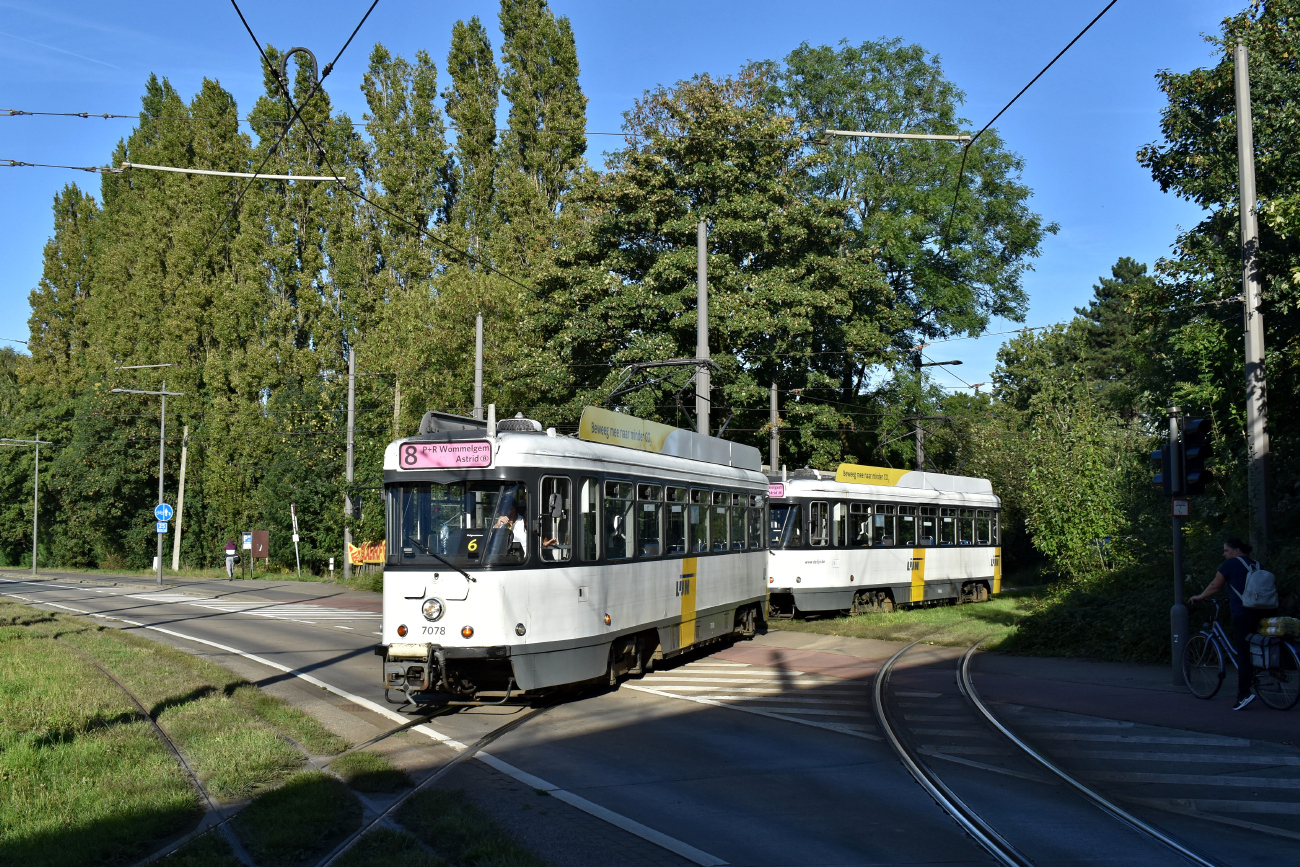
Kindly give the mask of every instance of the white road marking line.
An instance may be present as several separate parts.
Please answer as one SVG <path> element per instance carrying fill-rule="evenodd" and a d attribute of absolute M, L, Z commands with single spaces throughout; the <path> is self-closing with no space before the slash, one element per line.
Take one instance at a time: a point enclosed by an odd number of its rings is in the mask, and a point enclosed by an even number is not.
<path fill-rule="evenodd" d="M 1044 733 L 1034 736 L 1043 739 L 1124 743 L 1214 746 L 1232 746 L 1249 747 L 1251 742 L 1247 739 L 1208 736 L 1202 737 L 1181 737 L 1134 735 L 1115 735 L 1080 733 L 1068 732 L 1070 733 Z"/>
<path fill-rule="evenodd" d="M 930 747 L 922 747 L 917 750 L 923 754 L 951 762 L 983 770 L 1024 779 L 1041 783 L 1051 783 L 1052 781 L 1040 776 L 1011 769 L 995 766 L 954 755 L 950 755 Z"/>
<path fill-rule="evenodd" d="M 1232 754 L 1208 754 L 1188 753 L 1070 750 L 1050 750 L 1055 755 L 1073 758 L 1081 758 L 1126 761 L 1130 760 L 1143 761 L 1263 765 L 1270 766 L 1300 766 L 1300 756 Z"/>
<path fill-rule="evenodd" d="M 1027 722 L 1023 724 L 1027 728 L 1082 727 L 1115 728 L 1131 728 L 1136 724 L 1130 721 L 1106 720 L 1064 720 L 1053 722 Z"/>
<path fill-rule="evenodd" d="M 895 695 L 904 697 L 927 698 L 936 698 L 943 697 L 942 693 L 920 691 L 900 690 L 896 690 Z"/>
<path fill-rule="evenodd" d="M 1097 771 L 1080 774 L 1085 778 L 1105 781 L 1143 783 L 1164 783 L 1203 786 L 1216 786 L 1246 788 L 1300 789 L 1300 779 L 1241 777 L 1228 775 L 1166 774 L 1158 773 Z"/>
<path fill-rule="evenodd" d="M 43 604 L 80 614 L 87 614 L 89 612 L 53 602 L 40 602 L 37 604 Z"/>
<path fill-rule="evenodd" d="M 728 862 L 576 795 L 496 758 L 486 751 L 478 751 L 474 758 L 525 784 L 541 790 L 579 809 L 683 857 L 703 867 L 727 867 Z M 399 723 L 407 723 L 409 719 L 368 699 L 347 692 L 312 676 L 256 655 L 225 645 L 166 629 L 120 618 L 112 619 L 232 653 L 299 678 Z M 425 724 L 411 728 L 459 752 L 468 748 L 465 744 L 439 732 Z"/>
<path fill-rule="evenodd" d="M 925 715 L 909 714 L 904 714 L 903 718 L 910 721 L 929 722 L 942 722 L 959 723 L 964 721 L 968 721 L 969 717 L 959 716 Z"/>
<path fill-rule="evenodd" d="M 786 690 L 776 687 L 751 687 L 696 685 L 687 684 L 666 684 L 658 687 L 663 690 L 684 691 L 710 691 L 725 689 L 729 692 L 736 692 L 755 693 L 769 695 L 778 695 L 793 694 Z M 857 696 L 867 699 L 871 696 L 869 690 L 829 689 L 816 689 L 815 694 L 819 696 L 837 695 L 842 696 Z"/>
<path fill-rule="evenodd" d="M 837 680 L 791 680 L 747 678 L 695 677 L 646 675 L 644 680 L 654 682 L 693 682 L 698 683 L 741 684 L 771 683 L 787 685 L 816 685 L 838 683 L 843 683 Z"/>
<path fill-rule="evenodd" d="M 624 688 L 640 692 L 692 702 L 746 713 L 827 730 L 875 741 L 881 741 L 882 737 L 866 732 L 856 731 L 840 725 L 798 718 L 746 706 L 742 704 L 730 704 L 699 696 L 679 695 L 636 684 L 623 684 Z"/>
<path fill-rule="evenodd" d="M 332 625 L 336 628 L 346 630 L 352 630 L 352 627 L 335 625 L 331 624 Z"/>
<path fill-rule="evenodd" d="M 754 704 L 744 703 L 746 704 L 728 704 L 724 706 L 742 709 L 750 709 L 791 714 L 856 718 L 861 718 L 867 715 L 862 711 L 839 711 L 820 709 L 805 709 L 793 707 L 785 707 Z M 684 696 L 677 696 L 681 698 L 689 698 Z"/>
<path fill-rule="evenodd" d="M 156 593 L 126 594 L 127 598 L 150 602 L 169 604 L 181 604 L 228 613 L 239 613 L 275 619 L 286 619 L 316 625 L 314 621 L 297 620 L 303 616 L 312 616 L 320 620 L 379 620 L 382 614 L 317 605 L 312 603 L 284 603 L 227 601 L 185 594 L 160 592 Z"/>
<path fill-rule="evenodd" d="M 913 734 L 946 737 L 985 738 L 990 736 L 987 732 L 972 730 L 942 729 L 918 728 L 912 728 Z"/>
<path fill-rule="evenodd" d="M 948 754 L 993 756 L 1007 756 L 1020 755 L 1016 751 L 1003 747 L 970 746 L 964 745 L 941 745 L 925 744 L 921 748 L 942 752 Z"/>
<path fill-rule="evenodd" d="M 1300 802 L 1280 802 L 1237 800 L 1199 799 L 1147 799 L 1131 798 L 1127 800 L 1151 806 L 1161 807 L 1169 805 L 1185 807 L 1207 812 L 1236 812 L 1266 814 L 1300 815 Z"/>
<path fill-rule="evenodd" d="M 718 700 L 728 700 L 752 702 L 757 700 L 776 701 L 799 705 L 828 705 L 857 707 L 863 712 L 870 713 L 870 709 L 862 702 L 847 701 L 839 700 L 811 699 L 799 697 L 790 697 L 785 694 L 772 694 L 757 696 L 710 694 L 706 697 Z"/>

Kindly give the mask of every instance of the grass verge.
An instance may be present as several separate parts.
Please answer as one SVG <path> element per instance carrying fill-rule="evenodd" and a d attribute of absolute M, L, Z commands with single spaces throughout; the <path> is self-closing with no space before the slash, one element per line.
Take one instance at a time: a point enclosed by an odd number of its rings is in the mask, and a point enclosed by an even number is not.
<path fill-rule="evenodd" d="M 291 867 L 316 862 L 361 825 L 362 805 L 340 780 L 318 771 L 307 771 L 297 775 L 278 788 L 261 795 L 235 817 L 232 825 L 248 852 L 260 867 Z"/>
<path fill-rule="evenodd" d="M 774 630 L 825 634 L 894 641 L 913 641 L 925 638 L 929 643 L 948 646 L 966 646 L 987 635 L 991 637 L 981 646 L 985 649 L 995 649 L 1015 633 L 1021 620 L 1034 610 L 1035 597 L 1026 593 L 1008 591 L 986 603 L 936 606 L 901 610 L 889 613 L 871 613 L 847 616 L 827 616 L 814 619 L 768 620 L 768 628 Z"/>
<path fill-rule="evenodd" d="M 417 795 L 397 812 L 402 825 L 441 856 L 459 867 L 546 867 L 546 862 L 514 841 L 509 834 L 469 801 L 461 791 L 430 790 Z"/>
<path fill-rule="evenodd" d="M 405 772 L 393 767 L 384 756 L 366 751 L 359 751 L 345 755 L 330 763 L 330 770 L 342 777 L 351 788 L 357 791 L 371 793 L 390 793 L 412 785 L 411 781 Z"/>
<path fill-rule="evenodd" d="M 147 853 L 167 837 L 192 826 L 201 812 L 199 797 L 176 762 L 120 689 L 73 650 L 78 648 L 114 674 L 131 689 L 185 753 L 214 798 L 239 800 L 283 781 L 303 765 L 302 755 L 285 740 L 290 738 L 316 754 L 335 754 L 347 745 L 308 716 L 260 692 L 225 669 L 172 648 L 84 619 L 0 601 L 0 863 L 29 866 L 125 863 Z"/>

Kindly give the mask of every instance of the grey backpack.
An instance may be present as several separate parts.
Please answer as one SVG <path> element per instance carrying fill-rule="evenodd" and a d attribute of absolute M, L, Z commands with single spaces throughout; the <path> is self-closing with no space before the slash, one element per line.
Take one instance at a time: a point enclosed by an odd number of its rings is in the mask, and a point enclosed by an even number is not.
<path fill-rule="evenodd" d="M 1238 560 L 1247 568 L 1247 575 L 1244 592 L 1238 594 L 1244 607 L 1250 609 L 1270 609 L 1278 607 L 1278 596 L 1274 574 L 1251 564 L 1246 558 L 1239 557 Z M 1237 592 L 1234 587 L 1232 592 Z"/>

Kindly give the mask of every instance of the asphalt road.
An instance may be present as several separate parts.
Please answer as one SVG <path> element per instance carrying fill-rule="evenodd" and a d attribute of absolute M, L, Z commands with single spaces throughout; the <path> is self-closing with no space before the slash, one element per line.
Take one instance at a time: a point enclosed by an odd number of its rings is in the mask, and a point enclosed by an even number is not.
<path fill-rule="evenodd" d="M 848 677 L 781 670 L 716 655 L 700 656 L 610 691 L 562 704 L 491 744 L 490 760 L 519 780 L 536 783 L 598 818 L 660 843 L 688 862 L 751 865 L 987 864 L 993 862 L 921 789 L 878 735 L 869 700 L 871 665 Z M 160 591 L 133 586 L 93 586 L 50 578 L 31 582 L 13 573 L 0 573 L 0 595 L 73 613 L 100 615 L 103 623 L 204 652 L 211 658 L 278 671 L 248 656 L 310 678 L 369 704 L 384 706 L 379 659 L 372 654 L 379 630 L 378 596 L 313 584 L 193 582 Z M 1072 803 L 1031 780 L 948 767 L 976 807 L 1012 821 L 1041 816 L 1034 860 L 1039 863 L 1176 863 L 1163 852 L 1113 825 L 1108 816 Z M 429 725 L 436 733 L 468 745 L 510 717 L 468 712 L 438 718 Z M 899 700 L 913 703 L 926 692 L 904 690 Z M 430 740 L 428 748 L 450 759 L 453 751 Z"/>

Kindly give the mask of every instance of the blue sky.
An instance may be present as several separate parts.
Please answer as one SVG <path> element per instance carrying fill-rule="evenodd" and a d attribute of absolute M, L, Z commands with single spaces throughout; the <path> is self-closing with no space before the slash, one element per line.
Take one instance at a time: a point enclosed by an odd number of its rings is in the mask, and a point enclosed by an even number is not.
<path fill-rule="evenodd" d="M 1201 34 L 1217 33 L 1221 19 L 1243 8 L 1245 0 L 1122 0 L 998 122 L 1007 146 L 1024 156 L 1033 209 L 1060 225 L 1025 281 L 1031 300 L 1026 325 L 1060 322 L 1088 300 L 1093 283 L 1123 254 L 1149 263 L 1166 254 L 1178 228 L 1198 222 L 1199 209 L 1162 193 L 1133 157 L 1138 147 L 1157 139 L 1162 97 L 1152 77 L 1160 69 L 1184 70 L 1216 62 Z M 702 72 L 731 74 L 749 59 L 779 58 L 803 41 L 819 44 L 899 37 L 940 55 L 948 77 L 968 94 L 963 115 L 978 129 L 1105 5 L 1104 0 L 961 2 L 922 0 L 896 2 L 663 0 L 639 3 L 550 0 L 574 24 L 591 131 L 618 131 L 622 113 L 643 90 Z M 223 2 L 0 2 L 0 108 L 135 114 L 147 75 L 167 76 L 187 99 L 210 76 L 234 93 L 245 112 L 262 88 L 256 52 L 230 4 Z M 0 167 L 0 338 L 26 338 L 29 293 L 40 277 L 42 248 L 51 231 L 51 197 L 68 182 L 98 193 L 98 178 L 78 171 Z M 365 107 L 358 85 L 374 42 L 408 56 L 424 48 L 443 71 L 452 22 L 478 14 L 499 44 L 495 2 L 407 3 L 383 0 L 327 81 L 335 105 L 359 121 Z M 104 164 L 132 121 L 0 116 L 0 158 L 73 165 Z M 323 63 L 336 52 L 368 4 L 362 0 L 270 3 L 246 0 L 242 8 L 263 43 L 312 48 Z M 933 347 L 931 358 L 964 360 L 964 366 L 935 374 L 950 386 L 988 381 L 1002 335 Z M 592 135 L 588 155 L 595 161 L 619 139 Z M 995 323 L 992 332 L 1019 326 Z"/>

